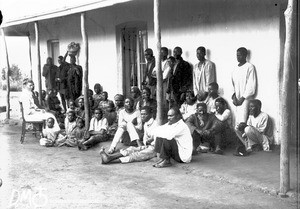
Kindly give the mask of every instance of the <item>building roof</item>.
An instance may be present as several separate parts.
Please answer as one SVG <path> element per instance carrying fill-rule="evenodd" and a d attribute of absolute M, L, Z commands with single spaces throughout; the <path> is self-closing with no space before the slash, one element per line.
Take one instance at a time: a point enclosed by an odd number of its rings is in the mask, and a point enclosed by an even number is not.
<path fill-rule="evenodd" d="M 32 13 L 24 12 L 18 13 L 15 6 L 13 8 L 15 9 L 8 9 L 13 7 L 11 4 L 6 4 L 6 7 L 2 7 L 2 12 L 4 17 L 2 22 L 1 28 L 6 28 L 11 26 L 15 26 L 36 21 L 60 17 L 97 9 L 110 6 L 121 3 L 132 1 L 133 0 L 92 0 L 88 1 L 86 0 L 82 0 L 72 1 L 72 4 L 73 5 L 69 5 L 70 1 L 53 0 L 45 2 L 44 0 L 42 4 L 39 4 L 43 1 L 27 0 L 28 4 L 27 6 L 33 9 L 29 9 Z M 22 8 L 22 11 L 29 11 Z M 44 5 L 53 5 L 48 7 Z M 11 1 L 14 2 L 14 0 Z M 74 2 L 78 4 L 73 3 Z"/>

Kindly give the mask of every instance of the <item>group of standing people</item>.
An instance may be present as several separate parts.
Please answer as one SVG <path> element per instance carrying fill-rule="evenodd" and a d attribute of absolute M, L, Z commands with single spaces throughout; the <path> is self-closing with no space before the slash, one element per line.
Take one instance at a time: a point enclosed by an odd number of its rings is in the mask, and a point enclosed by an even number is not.
<path fill-rule="evenodd" d="M 46 63 L 43 67 L 42 75 L 45 77 L 46 90 L 48 92 L 52 90 L 56 90 L 60 95 L 63 107 L 66 111 L 67 107 L 67 101 L 73 100 L 74 101 L 81 95 L 82 91 L 82 80 L 83 74 L 82 67 L 76 64 L 76 56 L 70 56 L 70 63 L 67 63 L 65 60 L 67 56 L 67 52 L 64 57 L 59 55 L 58 60 L 59 66 L 53 65 L 53 59 L 50 57 L 47 58 Z"/>

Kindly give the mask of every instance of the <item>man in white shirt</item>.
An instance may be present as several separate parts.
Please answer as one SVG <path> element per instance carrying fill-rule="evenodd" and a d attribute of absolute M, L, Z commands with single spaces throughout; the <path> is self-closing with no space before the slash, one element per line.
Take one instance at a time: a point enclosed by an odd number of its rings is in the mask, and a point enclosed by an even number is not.
<path fill-rule="evenodd" d="M 144 124 L 144 133 L 143 140 L 144 146 L 136 147 L 132 147 L 132 146 L 126 149 L 121 149 L 119 153 L 116 153 L 112 155 L 107 155 L 103 147 L 100 149 L 100 153 L 99 153 L 102 160 L 102 164 L 115 163 L 129 163 L 134 162 L 145 161 L 150 159 L 156 156 L 156 151 L 155 153 L 154 148 L 155 140 L 154 142 L 153 132 L 157 126 L 157 122 L 154 120 L 153 115 L 152 109 L 148 106 L 145 106 L 141 108 L 141 117 L 142 121 Z"/>
<path fill-rule="evenodd" d="M 192 157 L 193 144 L 193 140 L 188 127 L 182 119 L 180 111 L 176 106 L 175 108 L 171 108 L 168 112 L 168 123 L 158 127 L 154 132 L 154 137 L 156 141 L 155 144 L 155 152 L 159 153 L 160 159 L 157 163 L 152 166 L 159 168 L 167 167 L 171 166 L 170 158 L 173 158 L 175 161 L 183 163 L 188 163 L 191 161 Z"/>
<path fill-rule="evenodd" d="M 91 147 L 101 142 L 107 141 L 108 139 L 107 131 L 108 127 L 108 123 L 106 118 L 104 116 L 103 118 L 103 113 L 102 109 L 98 108 L 96 108 L 94 112 L 94 117 L 91 119 L 90 124 L 89 130 L 87 133 L 86 139 L 87 137 L 88 139 L 86 141 L 82 142 L 79 143 L 78 146 L 80 149 L 81 150 L 86 150 Z"/>
<path fill-rule="evenodd" d="M 135 140 L 139 141 L 140 136 L 138 135 L 141 133 L 142 127 L 142 123 L 141 118 L 140 111 L 136 109 L 134 109 L 134 102 L 133 98 L 126 98 L 125 100 L 124 109 L 120 110 L 118 118 L 118 128 L 108 151 L 108 154 L 112 154 L 115 150 L 116 147 L 118 143 L 121 139 L 125 131 L 127 131 L 129 135 L 130 139 L 131 142 Z"/>
<path fill-rule="evenodd" d="M 242 47 L 237 50 L 237 60 L 239 63 L 237 68 L 233 70 L 232 75 L 233 92 L 232 97 L 233 104 L 236 106 L 236 111 L 235 118 L 236 116 L 235 124 L 238 124 L 242 122 L 246 122 L 248 115 L 248 109 L 249 101 L 254 98 L 255 92 L 256 94 L 257 83 L 257 79 L 255 67 L 250 63 L 246 61 L 246 59 L 248 52 L 246 48 Z"/>
<path fill-rule="evenodd" d="M 216 77 L 215 64 L 209 60 L 205 59 L 206 51 L 205 47 L 201 46 L 202 47 L 198 47 L 196 51 L 196 55 L 199 61 L 194 67 L 193 72 L 193 90 L 199 101 L 202 101 L 207 97 L 208 93 L 208 85 L 213 82 L 216 82 Z"/>
<path fill-rule="evenodd" d="M 261 101 L 257 99 L 249 101 L 249 117 L 247 121 L 247 124 L 243 123 L 238 124 L 235 129 L 238 137 L 243 144 L 247 152 L 236 152 L 235 155 L 240 156 L 245 156 L 252 152 L 252 149 L 255 147 L 261 148 L 265 151 L 270 151 L 270 145 L 273 141 L 273 135 L 269 118 L 267 114 L 261 111 Z"/>

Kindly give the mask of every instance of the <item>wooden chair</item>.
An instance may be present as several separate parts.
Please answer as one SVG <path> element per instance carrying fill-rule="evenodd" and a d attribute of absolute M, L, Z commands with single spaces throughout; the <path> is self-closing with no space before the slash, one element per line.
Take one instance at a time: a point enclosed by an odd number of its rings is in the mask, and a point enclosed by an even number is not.
<path fill-rule="evenodd" d="M 43 120 L 35 120 L 33 121 L 29 120 L 25 120 L 24 113 L 23 105 L 22 102 L 19 102 L 20 106 L 20 110 L 22 115 L 22 130 L 20 142 L 23 143 L 24 141 L 25 135 L 27 132 L 31 132 L 32 133 L 36 136 L 37 133 L 42 131 L 43 127 L 44 127 L 45 121 Z M 32 130 L 26 130 L 26 125 L 29 124 L 33 124 L 34 127 L 38 127 L 36 130 L 35 128 Z"/>

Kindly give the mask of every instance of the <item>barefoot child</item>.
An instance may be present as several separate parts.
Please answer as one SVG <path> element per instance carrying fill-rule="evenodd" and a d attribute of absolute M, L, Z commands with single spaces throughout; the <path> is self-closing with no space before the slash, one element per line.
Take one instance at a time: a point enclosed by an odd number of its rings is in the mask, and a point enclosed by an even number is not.
<path fill-rule="evenodd" d="M 88 133 L 87 131 L 86 139 L 85 141 L 78 143 L 78 149 L 81 150 L 86 150 L 90 148 L 101 142 L 107 141 L 108 139 L 107 133 L 108 123 L 106 118 L 104 116 L 103 118 L 103 113 L 101 109 L 100 108 L 96 108 L 94 113 L 94 117 L 91 119 L 90 123 L 90 127 Z"/>
<path fill-rule="evenodd" d="M 83 141 L 84 141 L 84 138 L 86 131 L 84 124 L 85 124 L 83 119 L 79 118 L 78 117 L 76 124 L 76 126 L 72 132 L 71 130 L 71 132 L 66 139 L 65 145 L 70 147 L 74 147 L 78 145 L 78 142 Z"/>
<path fill-rule="evenodd" d="M 59 133 L 60 131 L 59 127 L 55 126 L 54 128 L 54 124 L 55 122 L 53 118 L 49 117 L 46 121 L 46 126 L 43 130 L 41 135 L 40 144 L 42 146 L 50 147 L 55 145 L 55 143 L 58 138 L 62 138 L 63 136 Z"/>
<path fill-rule="evenodd" d="M 105 109 L 104 113 L 104 117 L 107 119 L 108 125 L 107 133 L 109 138 L 113 138 L 117 129 L 118 126 L 117 113 L 115 110 L 114 102 L 110 101 L 107 108 Z"/>
<path fill-rule="evenodd" d="M 72 136 L 72 133 L 76 127 L 76 115 L 74 111 L 70 111 L 66 113 L 68 114 L 67 115 L 65 119 L 65 134 L 64 138 L 63 138 L 59 140 L 57 140 L 57 142 L 58 146 L 62 146 L 65 145 L 66 139 Z"/>

